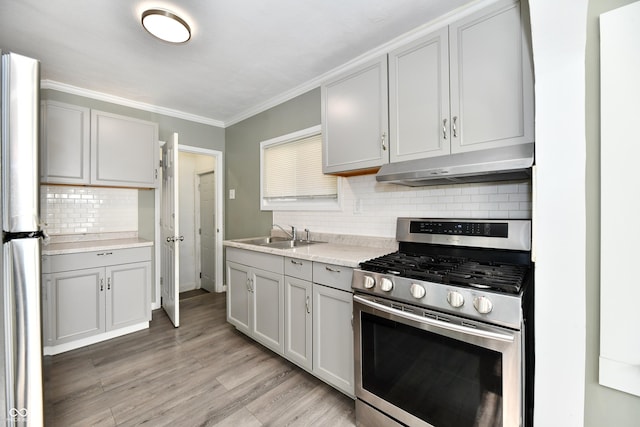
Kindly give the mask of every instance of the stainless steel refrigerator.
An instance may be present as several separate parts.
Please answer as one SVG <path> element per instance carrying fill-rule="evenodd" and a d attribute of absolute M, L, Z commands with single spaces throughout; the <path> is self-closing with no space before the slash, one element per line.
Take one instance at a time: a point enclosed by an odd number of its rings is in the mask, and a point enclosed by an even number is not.
<path fill-rule="evenodd" d="M 39 61 L 12 53 L 2 54 L 1 119 L 1 213 L 3 243 L 0 270 L 2 278 L 0 329 L 3 346 L 0 363 L 1 410 L 0 415 L 8 426 L 21 425 L 36 426 L 43 425 L 43 369 L 42 357 L 40 259 L 41 231 L 39 225 L 39 169 L 38 165 L 39 115 Z"/>

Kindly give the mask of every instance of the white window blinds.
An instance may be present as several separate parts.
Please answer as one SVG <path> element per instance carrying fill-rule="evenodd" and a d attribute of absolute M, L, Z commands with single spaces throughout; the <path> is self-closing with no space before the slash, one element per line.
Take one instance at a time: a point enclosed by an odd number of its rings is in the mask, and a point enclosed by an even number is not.
<path fill-rule="evenodd" d="M 267 200 L 291 200 L 325 198 L 337 198 L 337 180 L 335 176 L 326 175 L 322 174 L 322 143 L 320 133 L 302 139 L 265 146 L 263 154 L 263 168 L 262 172 L 263 198 Z"/>

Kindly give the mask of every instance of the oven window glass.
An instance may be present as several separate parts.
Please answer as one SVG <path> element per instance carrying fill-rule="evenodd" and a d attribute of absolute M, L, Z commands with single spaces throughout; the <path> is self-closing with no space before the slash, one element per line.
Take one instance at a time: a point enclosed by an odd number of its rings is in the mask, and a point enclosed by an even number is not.
<path fill-rule="evenodd" d="M 437 427 L 502 426 L 502 354 L 497 352 L 365 313 L 361 313 L 362 359 L 362 376 L 363 388 L 411 414 Z"/>

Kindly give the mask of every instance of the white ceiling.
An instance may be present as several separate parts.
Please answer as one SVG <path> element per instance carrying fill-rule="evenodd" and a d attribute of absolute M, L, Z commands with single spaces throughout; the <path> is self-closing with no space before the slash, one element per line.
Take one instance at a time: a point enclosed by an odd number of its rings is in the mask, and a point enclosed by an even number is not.
<path fill-rule="evenodd" d="M 209 119 L 223 126 L 232 123 L 248 111 L 304 84 L 408 31 L 471 1 L 468 0 L 139 0 L 0 0 L 0 48 L 40 59 L 42 79 Z M 192 29 L 192 39 L 184 45 L 175 45 L 154 39 L 140 25 L 141 12 L 151 7 L 171 10 L 187 21 Z"/>

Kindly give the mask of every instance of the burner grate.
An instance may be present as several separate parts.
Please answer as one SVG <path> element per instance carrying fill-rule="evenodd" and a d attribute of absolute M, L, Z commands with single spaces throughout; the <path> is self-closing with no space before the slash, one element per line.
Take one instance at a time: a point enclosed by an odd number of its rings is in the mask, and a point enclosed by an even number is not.
<path fill-rule="evenodd" d="M 508 293 L 519 293 L 525 279 L 528 270 L 528 266 L 503 263 L 483 262 L 457 256 L 435 256 L 419 254 L 404 253 L 399 251 L 361 263 L 360 268 L 364 270 L 414 279 L 474 288 L 485 289 Z"/>

